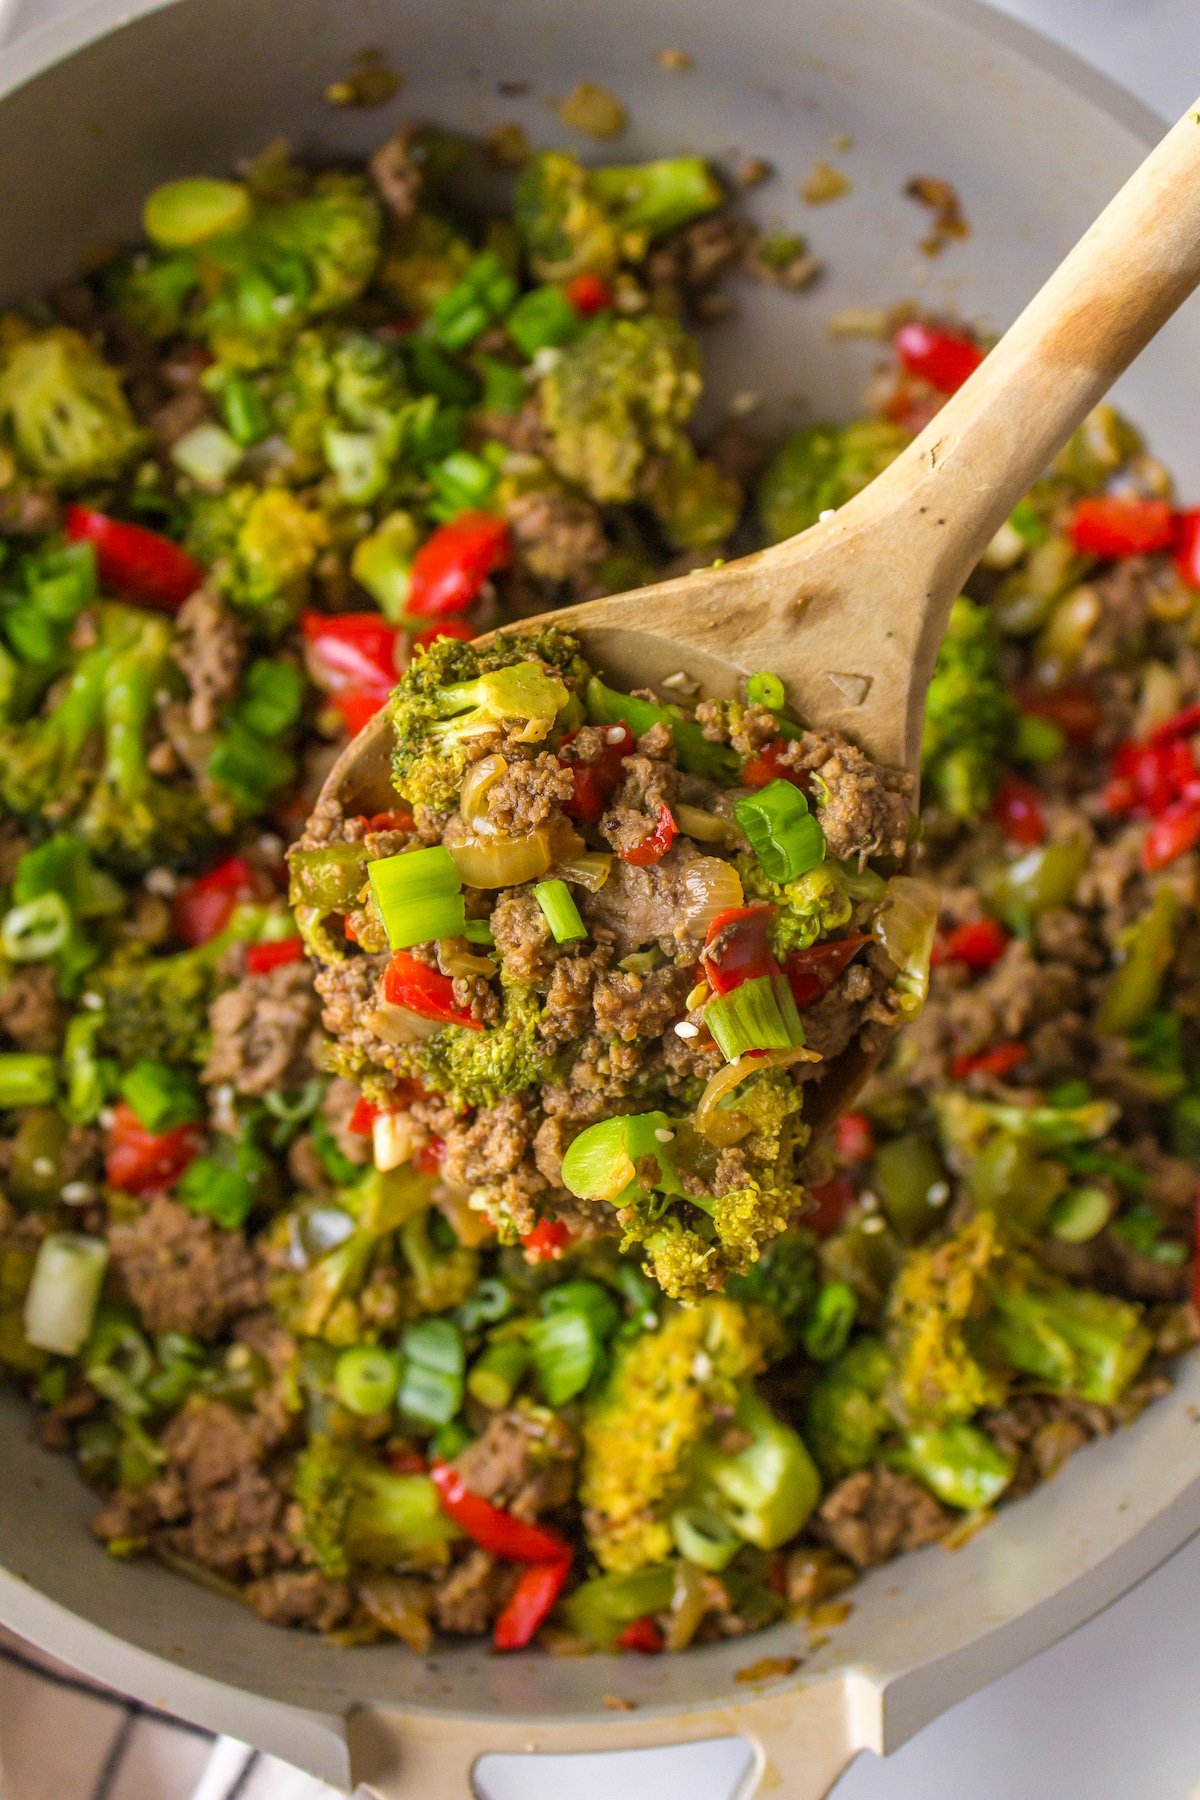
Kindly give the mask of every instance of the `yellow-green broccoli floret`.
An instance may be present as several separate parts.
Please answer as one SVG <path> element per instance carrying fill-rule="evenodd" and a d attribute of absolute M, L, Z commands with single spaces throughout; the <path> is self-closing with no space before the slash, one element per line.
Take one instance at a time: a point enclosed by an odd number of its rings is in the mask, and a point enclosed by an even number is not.
<path fill-rule="evenodd" d="M 463 1106 L 492 1106 L 505 1096 L 536 1086 L 548 1078 L 554 1060 L 538 1030 L 546 1012 L 543 998 L 530 985 L 503 978 L 503 1010 L 499 1022 L 482 1030 L 448 1025 L 422 1045 L 413 1062 L 428 1088 Z"/>
<path fill-rule="evenodd" d="M 905 431 L 883 420 L 863 420 L 841 427 L 820 423 L 807 426 L 789 437 L 773 456 L 760 480 L 757 496 L 758 511 L 766 534 L 774 542 L 808 529 L 828 509 L 837 509 L 861 490 L 893 461 L 909 440 Z"/>
<path fill-rule="evenodd" d="M 410 1279 L 407 1293 L 411 1312 L 416 1315 L 444 1312 L 462 1304 L 475 1287 L 479 1276 L 479 1253 L 457 1242 L 449 1225 L 440 1213 L 426 1211 L 416 1215 L 400 1227 L 399 1241 Z M 451 1241 L 447 1244 L 438 1241 L 442 1234 Z"/>
<path fill-rule="evenodd" d="M 210 576 L 237 610 L 269 634 L 288 625 L 307 600 L 315 563 L 331 538 L 325 516 L 284 488 L 259 489 L 244 483 L 217 494 L 197 495 L 187 533 L 187 548 L 210 569 Z"/>
<path fill-rule="evenodd" d="M 340 498 L 356 506 L 378 500 L 391 478 L 401 454 L 413 405 L 402 356 L 395 348 L 364 332 L 323 326 L 301 332 L 282 367 L 262 380 L 269 416 L 285 438 L 293 459 L 283 473 L 292 482 L 306 481 L 328 470 L 333 473 Z"/>
<path fill-rule="evenodd" d="M 770 880 L 753 855 L 742 854 L 735 860 L 747 902 L 764 901 L 777 908 L 768 927 L 772 951 L 781 959 L 794 951 L 805 949 L 849 924 L 857 898 L 882 897 L 885 884 L 869 869 L 860 873 L 828 860 L 785 885 Z"/>
<path fill-rule="evenodd" d="M 7 438 L 24 470 L 67 491 L 116 478 L 139 452 L 144 441 L 125 396 L 119 375 L 79 332 L 58 324 L 37 330 L 12 316 L 0 320 L 0 437 Z"/>
<path fill-rule="evenodd" d="M 987 809 L 1004 768 L 1006 754 L 1011 753 L 1018 712 L 1016 702 L 1008 690 L 1001 660 L 1001 639 L 988 609 L 962 596 L 955 601 L 928 693 L 922 747 L 922 771 L 928 788 L 957 820 L 976 822 Z"/>
<path fill-rule="evenodd" d="M 539 390 L 544 420 L 550 435 L 549 456 L 560 473 L 603 505 L 635 499 L 641 474 L 651 458 L 676 451 L 699 398 L 701 386 L 699 350 L 695 342 L 677 322 L 651 313 L 637 317 L 601 320 L 562 350 L 558 360 L 542 379 Z"/>
<path fill-rule="evenodd" d="M 315 1437 L 299 1456 L 292 1489 L 300 1514 L 295 1536 L 305 1558 L 330 1577 L 344 1577 L 356 1568 L 435 1569 L 448 1563 L 451 1544 L 461 1535 L 442 1509 L 435 1485 L 427 1474 L 399 1474 L 356 1447 L 325 1435 Z"/>
<path fill-rule="evenodd" d="M 720 207 L 725 195 L 709 164 L 695 157 L 668 158 L 640 165 L 586 168 L 573 156 L 557 150 L 535 155 L 519 177 L 515 198 L 515 222 L 533 272 L 543 281 L 562 280 L 585 270 L 601 275 L 614 273 L 623 261 L 639 261 L 652 241 Z"/>

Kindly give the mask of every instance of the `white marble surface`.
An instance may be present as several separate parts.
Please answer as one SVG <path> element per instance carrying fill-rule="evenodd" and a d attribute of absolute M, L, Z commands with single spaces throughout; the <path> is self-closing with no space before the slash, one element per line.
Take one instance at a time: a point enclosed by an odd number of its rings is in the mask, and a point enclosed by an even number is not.
<path fill-rule="evenodd" d="M 1198 1539 L 1130 1595 L 1083 1629 L 942 1717 L 887 1761 L 863 1755 L 837 1785 L 833 1800 L 1062 1800 L 1200 1800 L 1200 1546 Z M 997 0 L 1003 9 L 1083 55 L 1163 114 L 1179 114 L 1200 88 L 1200 0 Z M 570 1759 L 491 1759 L 481 1773 L 487 1800 L 609 1800 L 619 1792 L 624 1800 L 726 1800 L 746 1763 L 740 1745 L 729 1742 L 672 1751 Z M 0 37 L 14 35 L 70 8 L 72 0 L 0 0 Z"/>

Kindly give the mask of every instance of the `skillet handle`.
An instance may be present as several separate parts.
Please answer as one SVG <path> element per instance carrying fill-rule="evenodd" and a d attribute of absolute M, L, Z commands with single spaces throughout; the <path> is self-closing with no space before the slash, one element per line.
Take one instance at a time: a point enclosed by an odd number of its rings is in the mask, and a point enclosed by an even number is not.
<path fill-rule="evenodd" d="M 840 1676 L 809 1686 L 794 1686 L 733 1705 L 663 1717 L 616 1712 L 604 1723 L 553 1723 L 524 1725 L 513 1721 L 434 1718 L 372 1708 L 357 1710 L 346 1723 L 352 1777 L 378 1800 L 467 1800 L 476 1792 L 472 1775 L 479 1760 L 489 1754 L 577 1754 L 651 1748 L 733 1736 L 743 1737 L 752 1750 L 752 1763 L 733 1800 L 744 1800 L 769 1789 L 780 1800 L 822 1800 L 858 1751 L 870 1745 L 869 1705 L 859 1713 L 854 1676 Z"/>

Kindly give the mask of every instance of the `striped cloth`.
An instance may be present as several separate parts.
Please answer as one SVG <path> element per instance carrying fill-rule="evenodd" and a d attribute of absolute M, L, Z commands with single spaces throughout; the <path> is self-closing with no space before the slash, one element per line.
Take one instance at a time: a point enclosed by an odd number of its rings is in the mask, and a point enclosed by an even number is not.
<path fill-rule="evenodd" d="M 33 1650 L 9 1634 L 0 1632 L 0 1800 L 339 1800 L 332 1789 L 280 1761 L 116 1693 Z"/>

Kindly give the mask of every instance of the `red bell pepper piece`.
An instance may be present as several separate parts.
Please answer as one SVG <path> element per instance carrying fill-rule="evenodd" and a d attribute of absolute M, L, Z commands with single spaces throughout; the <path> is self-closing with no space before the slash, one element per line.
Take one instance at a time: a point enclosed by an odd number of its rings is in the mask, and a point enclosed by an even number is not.
<path fill-rule="evenodd" d="M 451 978 L 423 963 L 406 950 L 399 950 L 393 953 L 384 974 L 383 983 L 384 998 L 391 1004 L 405 1007 L 424 1018 L 482 1031 L 483 1025 L 455 1000 Z"/>
<path fill-rule="evenodd" d="M 1071 744 L 1085 746 L 1094 740 L 1102 722 L 1102 710 L 1093 693 L 1082 685 L 1073 684 L 1046 690 L 1023 684 L 1017 687 L 1017 700 L 1022 712 L 1055 724 Z"/>
<path fill-rule="evenodd" d="M 789 955 L 784 963 L 784 970 L 798 1008 L 802 1010 L 821 998 L 869 940 L 866 934 L 852 933 L 842 938 L 817 944 Z"/>
<path fill-rule="evenodd" d="M 439 638 L 452 638 L 462 641 L 471 641 L 480 633 L 463 620 L 456 617 L 448 617 L 414 634 L 411 641 L 414 647 L 427 648 Z"/>
<path fill-rule="evenodd" d="M 226 858 L 202 875 L 183 885 L 177 890 L 172 903 L 172 924 L 175 935 L 191 947 L 202 945 L 218 934 L 228 922 L 237 904 L 263 895 L 266 883 L 240 855 L 234 855 Z"/>
<path fill-rule="evenodd" d="M 263 975 L 278 967 L 304 961 L 304 948 L 302 940 L 297 935 L 283 939 L 255 944 L 248 947 L 245 960 L 247 972 L 252 975 Z"/>
<path fill-rule="evenodd" d="M 373 1135 L 374 1123 L 381 1110 L 361 1095 L 357 1099 L 346 1123 L 346 1130 L 353 1135 L 369 1138 Z"/>
<path fill-rule="evenodd" d="M 893 336 L 893 348 L 901 367 L 909 374 L 927 383 L 943 395 L 950 395 L 960 388 L 984 359 L 984 351 L 969 337 L 913 319 L 901 325 Z"/>
<path fill-rule="evenodd" d="M 443 1510 L 469 1538 L 492 1555 L 509 1560 L 532 1563 L 571 1563 L 572 1551 L 564 1539 L 551 1530 L 524 1521 L 469 1490 L 459 1472 L 451 1463 L 435 1459 L 430 1466 L 431 1477 L 437 1489 Z"/>
<path fill-rule="evenodd" d="M 126 600 L 174 611 L 204 583 L 205 570 L 177 544 L 151 530 L 75 504 L 66 509 L 65 534 L 72 543 L 87 542 L 93 544 L 101 586 Z"/>
<path fill-rule="evenodd" d="M 867 1114 L 862 1112 L 849 1112 L 841 1115 L 834 1125 L 834 1141 L 837 1154 L 840 1160 L 849 1163 L 865 1162 L 874 1155 L 875 1143 L 872 1122 Z"/>
<path fill-rule="evenodd" d="M 632 1621 L 619 1633 L 615 1640 L 616 1649 L 644 1655 L 656 1655 L 661 1653 L 666 1645 L 663 1634 L 652 1615 L 648 1614 Z"/>
<path fill-rule="evenodd" d="M 475 601 L 490 573 L 507 566 L 512 557 L 509 527 L 503 519 L 482 512 L 464 512 L 448 523 L 438 526 L 417 552 L 412 565 L 408 609 L 411 614 L 429 619 L 462 612 Z"/>
<path fill-rule="evenodd" d="M 347 690 L 331 696 L 332 702 L 340 716 L 347 733 L 351 737 L 357 736 L 384 706 L 388 698 L 387 694 L 375 691 L 357 692 Z"/>
<path fill-rule="evenodd" d="M 915 386 L 911 380 L 901 379 L 881 409 L 883 417 L 913 436 L 917 436 L 938 412 L 946 397 L 933 391 L 928 387 Z"/>
<path fill-rule="evenodd" d="M 1154 872 L 1171 863 L 1200 843 L 1200 797 L 1189 797 L 1175 802 L 1164 810 L 1151 824 L 1142 843 L 1141 866 L 1145 872 Z"/>
<path fill-rule="evenodd" d="M 605 729 L 602 753 L 594 762 L 586 763 L 573 760 L 572 745 L 579 732 L 569 733 L 563 740 L 559 750 L 560 759 L 570 767 L 574 783 L 573 795 L 564 805 L 564 812 L 578 823 L 593 823 L 600 815 L 610 792 L 619 779 L 622 761 L 636 749 L 636 739 L 627 725 L 621 723 Z"/>
<path fill-rule="evenodd" d="M 1165 720 L 1151 732 L 1148 742 L 1151 746 L 1165 745 L 1184 738 L 1189 738 L 1200 733 L 1200 704 L 1193 704 L 1178 711 Z"/>
<path fill-rule="evenodd" d="M 1017 847 L 1030 848 L 1045 842 L 1046 825 L 1039 791 L 1031 783 L 1010 774 L 1000 783 L 992 808 L 992 816 L 1009 842 Z"/>
<path fill-rule="evenodd" d="M 570 1571 L 569 1552 L 567 1557 L 558 1561 L 533 1563 L 523 1571 L 513 1592 L 493 1626 L 493 1644 L 498 1651 L 509 1651 L 526 1647 L 552 1612 Z"/>
<path fill-rule="evenodd" d="M 1182 580 L 1190 587 L 1200 589 L 1200 509 L 1180 511 L 1175 515 L 1176 537 L 1174 555 L 1174 565 Z"/>
<path fill-rule="evenodd" d="M 615 297 L 611 287 L 600 275 L 583 270 L 565 283 L 564 292 L 572 307 L 583 317 L 589 317 L 600 311 L 613 307 Z"/>
<path fill-rule="evenodd" d="M 1076 549 L 1082 554 L 1108 559 L 1119 559 L 1170 549 L 1176 540 L 1176 525 L 1170 506 L 1166 501 L 1146 498 L 1101 495 L 1083 498 L 1076 503 L 1069 525 L 1069 533 Z"/>
<path fill-rule="evenodd" d="M 811 1204 L 811 1210 L 806 1209 L 802 1216 L 804 1224 L 820 1238 L 827 1238 L 838 1230 L 856 1198 L 855 1190 L 848 1177 L 840 1174 L 808 1190 L 808 1200 Z"/>
<path fill-rule="evenodd" d="M 959 961 L 975 972 L 981 972 L 991 967 L 1002 958 L 1010 941 L 1009 935 L 999 923 L 991 918 L 986 917 L 957 926 L 942 937 L 937 946 L 936 962 Z"/>
<path fill-rule="evenodd" d="M 758 790 L 778 779 L 783 779 L 802 789 L 806 787 L 806 777 L 804 773 L 781 761 L 782 756 L 787 747 L 788 740 L 780 736 L 771 740 L 756 753 L 743 762 L 740 774 L 741 784 L 753 790 Z"/>
<path fill-rule="evenodd" d="M 623 861 L 632 866 L 641 867 L 651 866 L 661 861 L 678 834 L 678 826 L 668 806 L 662 802 L 657 821 L 645 838 L 632 848 L 619 850 L 618 854 Z"/>
<path fill-rule="evenodd" d="M 301 614 L 300 625 L 306 646 L 306 658 L 312 679 L 325 693 L 378 693 L 386 697 L 398 679 L 397 654 L 400 632 L 375 612 L 367 611 L 329 615 L 310 610 Z"/>
<path fill-rule="evenodd" d="M 528 1263 L 535 1264 L 561 1259 L 572 1240 L 572 1234 L 565 1223 L 559 1220 L 541 1219 L 532 1231 L 524 1235 L 521 1240 L 525 1259 Z"/>
<path fill-rule="evenodd" d="M 384 1459 L 389 1469 L 398 1474 L 426 1474 L 427 1465 L 424 1457 L 420 1451 L 413 1446 L 384 1453 Z"/>
<path fill-rule="evenodd" d="M 701 958 L 704 976 L 716 996 L 728 994 L 748 980 L 776 973 L 779 967 L 768 943 L 768 924 L 776 908 L 767 905 L 724 908 L 717 914 L 709 925 Z"/>
<path fill-rule="evenodd" d="M 201 1130 L 195 1124 L 185 1124 L 162 1133 L 153 1133 L 145 1129 L 128 1103 L 119 1100 L 113 1108 L 112 1122 L 108 1129 L 105 1148 L 105 1175 L 109 1186 L 134 1194 L 152 1194 L 170 1188 L 199 1152 L 203 1140 Z"/>
<path fill-rule="evenodd" d="M 1013 1041 L 1000 1044 L 984 1052 L 958 1055 L 951 1060 L 951 1073 L 955 1080 L 963 1080 L 974 1074 L 986 1075 L 999 1079 L 1008 1074 L 1028 1059 L 1028 1052 L 1022 1043 Z"/>
<path fill-rule="evenodd" d="M 429 1139 L 427 1143 L 414 1152 L 412 1159 L 413 1166 L 421 1173 L 435 1177 L 440 1171 L 446 1148 L 444 1139 L 434 1134 Z"/>
<path fill-rule="evenodd" d="M 1132 813 L 1137 816 L 1155 818 L 1179 800 L 1196 797 L 1193 791 L 1200 782 L 1200 773 L 1190 743 L 1170 731 L 1174 722 L 1169 720 L 1145 745 L 1127 740 L 1118 746 L 1113 755 L 1110 780 L 1104 792 L 1104 805 L 1110 814 Z M 1182 713 L 1176 716 L 1182 722 L 1186 716 Z"/>

